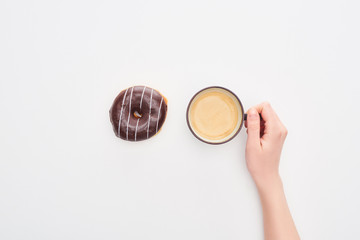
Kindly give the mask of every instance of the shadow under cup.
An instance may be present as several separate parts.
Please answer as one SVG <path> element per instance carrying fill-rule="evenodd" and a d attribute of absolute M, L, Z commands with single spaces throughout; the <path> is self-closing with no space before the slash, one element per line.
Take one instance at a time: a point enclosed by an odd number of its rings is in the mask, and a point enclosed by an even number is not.
<path fill-rule="evenodd" d="M 240 100 L 233 92 L 223 87 L 214 86 L 212 87 L 208 87 L 201 90 L 194 95 L 190 101 L 188 106 L 186 115 L 188 127 L 195 137 L 206 143 L 213 144 L 221 144 L 230 141 L 238 134 L 242 127 L 244 119 L 244 110 Z"/>

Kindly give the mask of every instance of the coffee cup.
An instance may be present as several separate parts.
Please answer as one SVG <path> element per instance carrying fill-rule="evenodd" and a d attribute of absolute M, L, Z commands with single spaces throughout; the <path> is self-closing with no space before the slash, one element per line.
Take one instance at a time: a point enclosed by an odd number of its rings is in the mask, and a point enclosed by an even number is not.
<path fill-rule="evenodd" d="M 244 112 L 243 106 L 239 98 L 231 90 L 218 86 L 211 86 L 198 91 L 191 99 L 187 107 L 186 118 L 189 129 L 196 138 L 208 144 L 223 144 L 233 139 L 240 131 L 247 116 Z"/>

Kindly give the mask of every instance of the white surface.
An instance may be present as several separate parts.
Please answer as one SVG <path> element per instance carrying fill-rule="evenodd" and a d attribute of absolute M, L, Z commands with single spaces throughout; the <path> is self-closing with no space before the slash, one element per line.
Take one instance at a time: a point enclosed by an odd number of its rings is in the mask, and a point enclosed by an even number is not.
<path fill-rule="evenodd" d="M 186 127 L 185 112 L 189 98 L 199 89 L 212 85 L 221 85 L 234 91 L 243 102 L 245 109 L 264 100 L 270 101 L 289 130 L 282 157 L 281 170 L 289 204 L 302 239 L 359 239 L 360 165 L 359 152 L 359 68 L 360 64 L 359 1 L 322 1 L 318 0 L 290 1 L 88 1 L 5 1 L 0 3 L 0 210 L 0 239 L 215 239 L 263 239 L 261 211 L 257 194 L 244 162 L 245 130 L 228 144 L 217 146 L 207 145 L 194 138 Z M 148 141 L 131 143 L 115 138 L 107 114 L 113 100 L 120 90 L 136 84 L 145 84 L 161 91 L 169 100 L 168 116 L 161 133 Z"/>

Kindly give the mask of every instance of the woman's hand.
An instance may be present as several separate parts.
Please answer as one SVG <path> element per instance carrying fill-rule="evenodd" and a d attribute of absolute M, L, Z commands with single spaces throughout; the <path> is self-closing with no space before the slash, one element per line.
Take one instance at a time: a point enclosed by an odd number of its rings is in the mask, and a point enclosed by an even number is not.
<path fill-rule="evenodd" d="M 247 120 L 244 125 L 247 127 L 248 137 L 246 147 L 246 160 L 248 169 L 257 186 L 262 206 L 264 226 L 264 235 L 266 240 L 296 240 L 300 239 L 287 204 L 281 179 L 278 171 L 281 153 L 284 142 L 287 135 L 287 131 L 285 127 L 279 119 L 277 115 L 272 108 L 269 103 L 263 103 L 248 110 Z M 263 119 L 260 121 L 259 113 Z"/>
<path fill-rule="evenodd" d="M 254 180 L 257 185 L 260 185 L 279 178 L 279 174 L 278 172 L 280 157 L 283 145 L 287 134 L 287 130 L 274 111 L 269 103 L 265 102 L 249 109 L 247 113 L 248 114 L 246 124 L 248 136 L 246 147 L 245 156 L 248 169 Z M 261 121 L 259 114 L 261 115 L 262 119 Z"/>

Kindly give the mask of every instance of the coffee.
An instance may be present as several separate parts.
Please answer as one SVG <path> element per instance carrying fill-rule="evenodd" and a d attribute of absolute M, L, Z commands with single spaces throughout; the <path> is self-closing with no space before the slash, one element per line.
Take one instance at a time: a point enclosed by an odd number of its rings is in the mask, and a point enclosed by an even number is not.
<path fill-rule="evenodd" d="M 242 124 L 243 112 L 241 104 L 237 97 L 233 93 L 226 89 L 218 87 L 212 87 L 203 90 L 196 94 L 190 103 L 188 109 L 188 124 L 195 136 L 204 141 L 210 143 L 221 143 L 229 140 L 236 135 Z"/>

